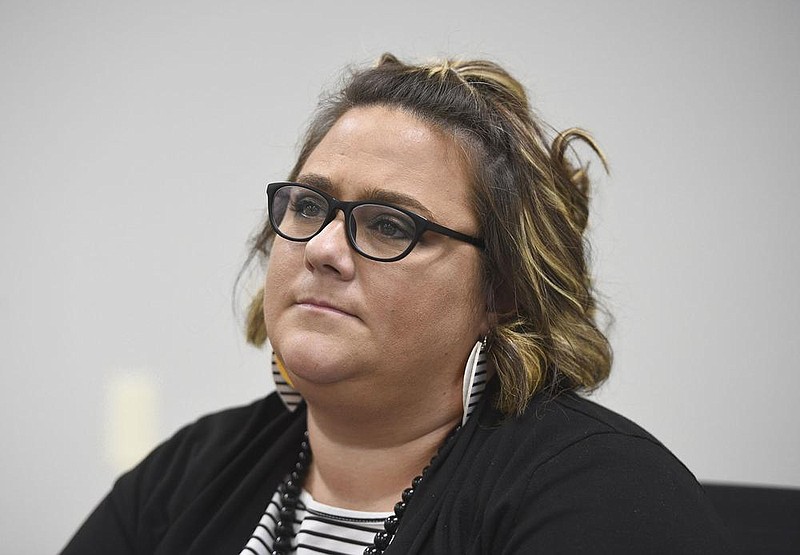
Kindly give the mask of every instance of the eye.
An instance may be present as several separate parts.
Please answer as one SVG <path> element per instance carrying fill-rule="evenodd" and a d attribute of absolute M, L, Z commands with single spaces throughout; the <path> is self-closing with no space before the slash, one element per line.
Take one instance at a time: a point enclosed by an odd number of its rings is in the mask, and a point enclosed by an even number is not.
<path fill-rule="evenodd" d="M 413 235 L 413 226 L 404 218 L 400 218 L 392 214 L 386 213 L 375 216 L 369 223 L 368 228 L 373 234 L 383 239 L 409 240 Z"/>
<path fill-rule="evenodd" d="M 290 206 L 291 211 L 295 213 L 299 218 L 316 219 L 325 215 L 327 211 L 327 204 L 320 197 L 313 195 L 306 195 L 301 197 L 292 199 Z"/>

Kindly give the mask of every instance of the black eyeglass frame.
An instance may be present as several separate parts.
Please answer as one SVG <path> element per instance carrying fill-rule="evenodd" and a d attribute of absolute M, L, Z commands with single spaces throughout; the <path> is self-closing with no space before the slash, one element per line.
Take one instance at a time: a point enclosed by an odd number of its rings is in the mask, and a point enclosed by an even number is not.
<path fill-rule="evenodd" d="M 350 246 L 359 254 L 369 259 L 381 262 L 392 262 L 402 259 L 410 253 L 427 230 L 473 245 L 482 250 L 485 248 L 483 240 L 446 227 L 431 221 L 409 210 L 390 203 L 370 200 L 348 201 L 341 201 L 327 193 L 307 184 L 287 181 L 268 183 L 266 190 L 269 220 L 272 227 L 276 234 L 285 239 L 296 242 L 307 242 L 320 233 L 329 223 L 335 219 L 337 211 L 342 211 L 345 218 L 346 237 Z M 358 247 L 353 236 L 354 222 L 351 215 L 353 209 L 362 205 L 370 205 L 385 206 L 401 212 L 411 218 L 415 226 L 415 232 L 409 244 L 403 252 L 391 258 L 379 258 L 366 253 Z M 305 188 L 324 198 L 328 204 L 328 211 L 324 220 L 319 229 L 308 237 L 299 239 L 288 236 L 281 232 L 274 219 L 273 203 L 276 191 L 286 186 L 293 186 Z"/>

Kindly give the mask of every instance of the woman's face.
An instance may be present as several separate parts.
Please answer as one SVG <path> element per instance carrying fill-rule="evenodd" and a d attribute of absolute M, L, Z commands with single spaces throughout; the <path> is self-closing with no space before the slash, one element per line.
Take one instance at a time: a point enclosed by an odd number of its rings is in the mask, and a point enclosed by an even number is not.
<path fill-rule="evenodd" d="M 396 262 L 377 262 L 360 256 L 348 245 L 342 212 L 309 242 L 291 242 L 276 236 L 272 247 L 266 280 L 264 310 L 268 334 L 272 347 L 285 365 L 295 386 L 310 401 L 318 394 L 361 403 L 377 398 L 382 404 L 407 401 L 409 395 L 435 396 L 448 405 L 458 402 L 464 364 L 472 346 L 487 330 L 486 304 L 480 289 L 480 253 L 477 247 L 428 231 L 406 257 Z M 351 109 L 337 122 L 307 159 L 297 180 L 324 189 L 339 200 L 381 199 L 400 205 L 438 223 L 470 235 L 478 235 L 477 221 L 469 206 L 469 173 L 456 143 L 449 136 L 402 110 L 376 106 Z"/>

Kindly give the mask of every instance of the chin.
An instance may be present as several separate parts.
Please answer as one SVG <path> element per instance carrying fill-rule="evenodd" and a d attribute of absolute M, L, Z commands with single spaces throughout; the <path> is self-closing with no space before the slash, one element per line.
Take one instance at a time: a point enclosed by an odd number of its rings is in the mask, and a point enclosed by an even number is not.
<path fill-rule="evenodd" d="M 351 376 L 352 360 L 351 353 L 347 353 L 342 350 L 343 345 L 351 344 L 351 341 L 329 336 L 320 336 L 316 333 L 304 333 L 285 338 L 276 339 L 275 349 L 294 382 L 301 381 L 321 385 L 335 383 Z"/>

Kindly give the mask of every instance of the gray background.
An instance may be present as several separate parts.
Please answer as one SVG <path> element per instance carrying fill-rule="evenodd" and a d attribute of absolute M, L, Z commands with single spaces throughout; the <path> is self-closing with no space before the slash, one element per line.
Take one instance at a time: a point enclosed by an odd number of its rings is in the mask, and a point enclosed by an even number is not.
<path fill-rule="evenodd" d="M 617 353 L 613 378 L 595 398 L 649 428 L 703 480 L 800 486 L 798 339 L 800 335 L 797 136 L 800 120 L 800 2 L 510 2 L 488 7 L 486 2 L 302 2 L 117 2 L 0 2 L 0 338 L 0 438 L 3 444 L 0 508 L 3 553 L 47 553 L 59 549 L 127 463 L 110 453 L 128 440 L 148 448 L 203 413 L 254 399 L 270 389 L 266 354 L 245 346 L 230 296 L 248 237 L 262 217 L 264 182 L 285 177 L 296 151 L 297 139 L 322 89 L 334 87 L 345 64 L 372 62 L 384 49 L 415 60 L 444 54 L 489 57 L 500 61 L 528 86 L 535 107 L 556 129 L 578 124 L 593 131 L 611 159 L 612 176 L 598 176 L 591 232 L 598 285 L 617 320 L 610 336 Z"/>

